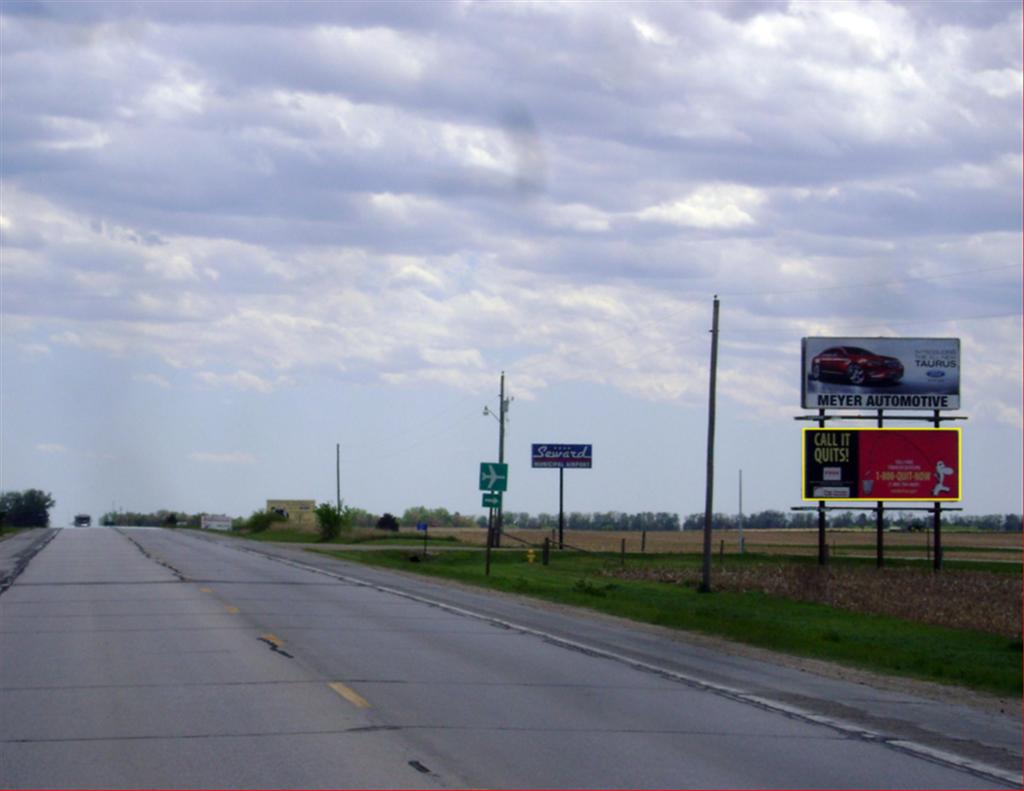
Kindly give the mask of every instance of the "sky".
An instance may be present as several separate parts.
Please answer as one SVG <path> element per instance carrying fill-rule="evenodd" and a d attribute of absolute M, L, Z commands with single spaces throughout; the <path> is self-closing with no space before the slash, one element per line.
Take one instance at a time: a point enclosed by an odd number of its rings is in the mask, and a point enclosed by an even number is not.
<path fill-rule="evenodd" d="M 66 525 L 77 512 L 173 510 L 247 515 L 272 498 L 334 500 L 336 443 L 344 502 L 378 513 L 422 505 L 481 515 L 478 468 L 498 455 L 498 389 L 503 370 L 509 395 L 506 510 L 553 513 L 558 510 L 558 474 L 530 467 L 530 443 L 591 443 L 594 468 L 565 472 L 565 510 L 694 513 L 704 508 L 712 300 L 720 297 L 714 509 L 735 514 L 742 469 L 744 512 L 801 506 L 801 337 L 952 337 L 961 339 L 964 511 L 976 514 L 1021 512 L 1022 15 L 1020 2 L 451 2 L 4 2 L 0 6 L 0 342 L 0 490 L 41 488 L 54 494 L 53 523 Z"/>

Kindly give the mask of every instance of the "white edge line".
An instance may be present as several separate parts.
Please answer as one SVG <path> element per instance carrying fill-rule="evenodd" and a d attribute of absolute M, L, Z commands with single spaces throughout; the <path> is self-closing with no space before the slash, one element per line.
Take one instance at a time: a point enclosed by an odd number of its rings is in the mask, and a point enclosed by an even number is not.
<path fill-rule="evenodd" d="M 1016 787 L 1024 787 L 1022 775 L 911 741 L 891 738 L 844 720 L 823 716 L 803 709 L 655 665 L 605 649 L 588 645 L 530 627 L 468 610 L 440 601 L 323 569 L 247 547 L 235 546 L 214 541 L 219 545 L 255 554 L 293 567 L 439 608 L 452 613 L 482 621 L 541 638 L 564 647 L 613 660 L 645 671 L 652 672 L 730 699 L 836 730 L 853 737 L 882 744 L 913 756 L 1004 782 Z"/>

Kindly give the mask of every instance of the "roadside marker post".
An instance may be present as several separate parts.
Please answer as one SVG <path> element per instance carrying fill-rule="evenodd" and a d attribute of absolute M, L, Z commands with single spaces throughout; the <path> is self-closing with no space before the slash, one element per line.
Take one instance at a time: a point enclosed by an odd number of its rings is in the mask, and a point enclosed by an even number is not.
<path fill-rule="evenodd" d="M 423 532 L 423 551 L 422 555 L 424 559 L 426 559 L 427 553 L 428 531 L 428 523 L 424 522 L 419 522 L 416 527 L 418 531 Z"/>

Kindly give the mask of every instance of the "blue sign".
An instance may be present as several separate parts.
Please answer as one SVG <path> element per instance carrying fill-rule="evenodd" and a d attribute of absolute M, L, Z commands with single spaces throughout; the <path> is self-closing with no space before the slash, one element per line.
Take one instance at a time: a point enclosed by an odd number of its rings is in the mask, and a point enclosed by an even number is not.
<path fill-rule="evenodd" d="M 549 444 L 535 444 L 531 445 L 532 468 L 592 468 L 592 444 Z"/>
<path fill-rule="evenodd" d="M 419 531 L 427 531 L 428 529 L 428 524 L 425 522 L 421 522 L 417 523 L 416 528 Z"/>

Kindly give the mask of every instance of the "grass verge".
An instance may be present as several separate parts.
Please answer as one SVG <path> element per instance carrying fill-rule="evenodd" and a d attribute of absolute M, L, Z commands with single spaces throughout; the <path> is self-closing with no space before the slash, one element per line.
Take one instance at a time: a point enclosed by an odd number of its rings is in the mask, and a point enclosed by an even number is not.
<path fill-rule="evenodd" d="M 493 552 L 490 578 L 484 576 L 483 555 L 478 551 L 452 551 L 431 555 L 424 561 L 410 563 L 410 552 L 388 551 L 369 553 L 314 549 L 333 556 L 370 565 L 394 568 L 587 608 L 622 617 L 676 629 L 696 631 L 786 653 L 836 662 L 880 673 L 964 686 L 1003 696 L 1022 696 L 1021 641 L 983 632 L 937 626 L 884 616 L 872 615 L 755 592 L 724 591 L 701 595 L 694 587 L 662 582 L 624 580 L 606 576 L 602 573 L 619 565 L 619 556 L 553 554 L 550 566 L 525 562 L 524 552 Z M 699 564 L 699 557 L 653 558 L 635 555 L 626 557 L 631 566 L 646 562 L 655 563 Z"/>
<path fill-rule="evenodd" d="M 358 532 L 343 532 L 336 538 L 327 542 L 322 542 L 318 533 L 298 530 L 290 529 L 269 529 L 258 533 L 227 531 L 218 534 L 262 542 L 289 543 L 328 545 L 352 545 L 359 544 L 404 547 L 414 547 L 423 545 L 422 535 L 402 534 L 369 534 Z M 442 536 L 432 537 L 428 535 L 427 540 L 428 545 L 458 545 L 462 543 L 455 536 Z"/>

